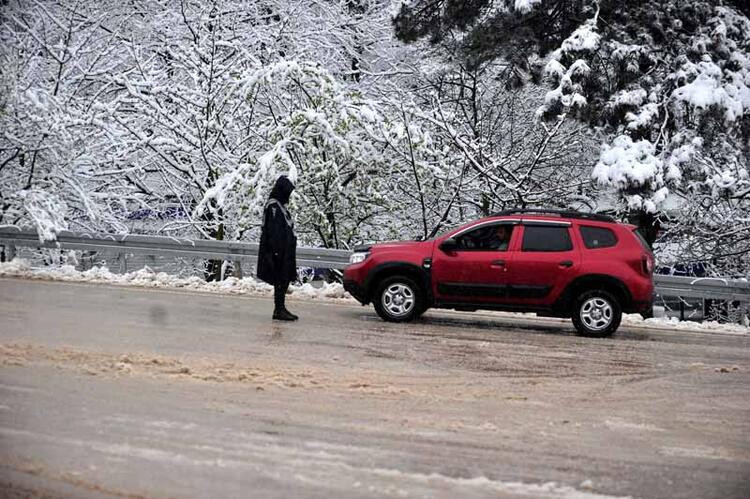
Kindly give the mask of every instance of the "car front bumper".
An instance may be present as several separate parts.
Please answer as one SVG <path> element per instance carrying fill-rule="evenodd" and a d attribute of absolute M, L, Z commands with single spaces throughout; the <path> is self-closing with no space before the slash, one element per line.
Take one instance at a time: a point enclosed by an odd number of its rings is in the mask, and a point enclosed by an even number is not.
<path fill-rule="evenodd" d="M 345 278 L 343 285 L 345 290 L 350 294 L 359 302 L 364 305 L 368 302 L 365 290 L 354 280 L 346 280 Z"/>

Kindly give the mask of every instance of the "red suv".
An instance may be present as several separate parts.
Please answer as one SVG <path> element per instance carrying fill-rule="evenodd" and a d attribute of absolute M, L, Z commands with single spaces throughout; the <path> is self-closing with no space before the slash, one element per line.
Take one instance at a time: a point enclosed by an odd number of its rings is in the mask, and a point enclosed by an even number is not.
<path fill-rule="evenodd" d="M 356 247 L 344 274 L 344 288 L 364 305 L 372 301 L 379 316 L 386 321 L 401 322 L 415 319 L 431 307 L 471 311 L 479 309 L 532 312 L 545 316 L 570 317 L 579 333 L 586 336 L 604 337 L 613 334 L 620 324 L 622 312 L 647 314 L 652 306 L 654 257 L 645 241 L 632 225 L 621 224 L 607 216 L 571 211 L 541 210 L 510 210 L 464 225 L 432 240 L 393 242 Z"/>

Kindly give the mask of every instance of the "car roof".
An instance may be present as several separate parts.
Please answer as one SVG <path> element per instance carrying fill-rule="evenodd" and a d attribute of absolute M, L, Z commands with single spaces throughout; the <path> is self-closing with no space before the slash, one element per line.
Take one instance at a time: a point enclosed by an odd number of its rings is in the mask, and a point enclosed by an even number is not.
<path fill-rule="evenodd" d="M 507 214 L 495 214 L 468 222 L 462 225 L 455 227 L 448 233 L 453 237 L 478 227 L 496 222 L 532 223 L 535 222 L 551 226 L 560 226 L 583 225 L 607 228 L 611 230 L 633 232 L 637 227 L 631 224 L 621 223 L 613 219 L 607 221 L 565 217 L 558 214 L 533 214 L 532 213 L 515 215 Z"/>
<path fill-rule="evenodd" d="M 574 210 L 567 210 L 538 208 L 521 208 L 517 209 L 510 209 L 491 214 L 491 216 L 525 216 L 532 215 L 536 216 L 572 219 L 580 219 L 611 223 L 616 223 L 616 221 L 612 216 L 596 213 L 585 212 Z"/>
<path fill-rule="evenodd" d="M 636 228 L 634 225 L 622 223 L 612 220 L 612 221 L 596 219 L 569 217 L 551 214 L 537 214 L 501 215 L 495 214 L 475 221 L 474 223 L 481 223 L 497 221 L 533 222 L 535 221 L 554 224 L 556 222 L 567 225 L 569 224 L 584 225 L 588 225 L 607 228 L 622 227 L 626 227 L 632 231 Z"/>

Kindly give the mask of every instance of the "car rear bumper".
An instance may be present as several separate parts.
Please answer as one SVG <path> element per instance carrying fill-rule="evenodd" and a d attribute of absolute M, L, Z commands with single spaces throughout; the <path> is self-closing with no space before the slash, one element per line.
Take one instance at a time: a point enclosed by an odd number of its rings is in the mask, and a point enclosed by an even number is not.
<path fill-rule="evenodd" d="M 652 295 L 652 298 L 648 300 L 644 301 L 632 301 L 632 308 L 631 313 L 636 313 L 640 314 L 644 318 L 649 318 L 653 317 L 653 307 L 654 299 Z"/>
<path fill-rule="evenodd" d="M 629 306 L 624 307 L 623 312 L 630 313 L 636 313 L 640 314 L 644 317 L 651 317 L 655 295 L 654 281 L 650 278 L 633 279 L 626 281 L 631 295 Z"/>

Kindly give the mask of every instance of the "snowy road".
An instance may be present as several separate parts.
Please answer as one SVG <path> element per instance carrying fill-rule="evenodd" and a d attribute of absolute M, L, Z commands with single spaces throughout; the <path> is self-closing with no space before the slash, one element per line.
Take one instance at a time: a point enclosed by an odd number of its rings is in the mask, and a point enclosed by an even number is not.
<path fill-rule="evenodd" d="M 429 312 L 419 324 L 397 325 L 381 323 L 370 308 L 305 301 L 292 302 L 289 307 L 303 317 L 299 323 L 271 323 L 269 299 L 77 284 L 0 279 L 0 490 L 10 497 L 426 497 L 746 497 L 750 486 L 750 336 L 622 329 L 612 340 L 594 340 L 574 337 L 571 325 L 563 329 L 488 315 Z"/>

